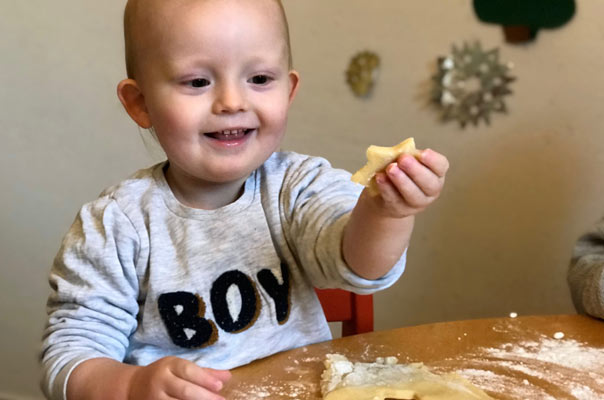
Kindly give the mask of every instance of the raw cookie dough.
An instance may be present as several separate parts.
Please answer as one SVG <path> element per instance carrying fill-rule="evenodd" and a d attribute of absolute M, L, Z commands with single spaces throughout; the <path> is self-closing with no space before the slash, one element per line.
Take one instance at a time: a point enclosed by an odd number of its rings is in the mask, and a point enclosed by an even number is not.
<path fill-rule="evenodd" d="M 456 374 L 437 375 L 432 373 L 421 363 L 403 364 L 398 364 L 396 357 L 379 358 L 373 363 L 350 362 L 345 356 L 338 354 L 327 354 L 324 364 L 325 368 L 321 377 L 321 390 L 324 400 L 383 400 L 387 399 L 418 400 L 494 400 L 483 391 Z"/>
<path fill-rule="evenodd" d="M 368 163 L 352 175 L 352 181 L 359 183 L 368 188 L 368 192 L 373 196 L 378 194 L 379 190 L 374 179 L 375 173 L 383 170 L 391 163 L 395 161 L 401 154 L 409 154 L 419 158 L 421 151 L 416 149 L 414 139 L 409 138 L 394 146 L 390 147 L 384 147 L 372 145 L 367 148 L 366 155 Z"/>

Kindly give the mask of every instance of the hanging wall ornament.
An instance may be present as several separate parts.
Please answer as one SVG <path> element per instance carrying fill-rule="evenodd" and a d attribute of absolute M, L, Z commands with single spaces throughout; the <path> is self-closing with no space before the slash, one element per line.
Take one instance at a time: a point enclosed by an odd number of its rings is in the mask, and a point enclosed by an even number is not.
<path fill-rule="evenodd" d="M 376 82 L 379 70 L 380 63 L 380 59 L 378 55 L 369 51 L 364 51 L 355 55 L 350 62 L 346 74 L 347 82 L 356 96 L 359 97 L 367 97 L 370 93 Z"/>
<path fill-rule="evenodd" d="M 462 128 L 467 124 L 471 123 L 476 126 L 482 120 L 489 125 L 491 113 L 507 113 L 504 97 L 512 93 L 508 85 L 516 79 L 508 74 L 513 64 L 501 64 L 499 58 L 499 49 L 484 51 L 478 41 L 471 45 L 465 42 L 460 49 L 453 44 L 451 55 L 438 58 L 438 71 L 433 77 L 432 100 L 441 112 L 441 119 L 445 122 L 452 120 L 457 120 Z"/>
<path fill-rule="evenodd" d="M 505 36 L 506 42 L 514 44 L 526 43 L 535 40 L 540 29 L 553 29 L 561 27 L 572 19 L 576 10 L 575 0 L 473 0 L 474 9 L 479 19 L 483 22 L 502 25 Z"/>

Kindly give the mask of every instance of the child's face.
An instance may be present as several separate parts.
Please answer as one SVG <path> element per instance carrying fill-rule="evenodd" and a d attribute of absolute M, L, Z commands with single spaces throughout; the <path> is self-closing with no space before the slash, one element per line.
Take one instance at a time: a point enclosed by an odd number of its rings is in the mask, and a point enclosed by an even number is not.
<path fill-rule="evenodd" d="M 171 6 L 158 5 L 155 22 L 144 35 L 145 44 L 136 78 L 150 122 L 170 162 L 171 173 L 205 182 L 231 182 L 244 179 L 257 168 L 279 147 L 286 128 L 287 112 L 298 85 L 298 74 L 289 69 L 286 37 L 278 6 L 273 0 L 189 0 L 177 2 L 151 2 L 156 4 L 167 3 Z"/>

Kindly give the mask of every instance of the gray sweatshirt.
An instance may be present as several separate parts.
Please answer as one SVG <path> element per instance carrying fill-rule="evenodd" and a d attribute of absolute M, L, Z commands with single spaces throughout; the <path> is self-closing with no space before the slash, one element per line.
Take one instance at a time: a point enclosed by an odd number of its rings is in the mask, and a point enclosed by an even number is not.
<path fill-rule="evenodd" d="M 215 210 L 203 210 L 186 207 L 175 198 L 164 177 L 165 162 L 141 171 L 119 184 L 104 191 L 97 200 L 83 206 L 64 240 L 50 272 L 51 293 L 47 304 L 48 322 L 44 332 L 41 357 L 44 374 L 41 388 L 50 399 L 64 399 L 67 379 L 76 365 L 90 358 L 106 357 L 136 365 L 146 365 L 168 355 L 175 355 L 211 368 L 230 369 L 281 351 L 330 339 L 330 331 L 313 288 L 337 287 L 361 293 L 371 293 L 392 285 L 404 271 L 405 255 L 382 279 L 366 280 L 353 273 L 344 262 L 341 252 L 342 231 L 363 187 L 351 182 L 349 172 L 332 168 L 325 159 L 284 152 L 274 154 L 246 180 L 243 194 L 233 203 Z"/>
<path fill-rule="evenodd" d="M 573 301 L 578 312 L 585 313 L 598 318 L 604 318 L 604 219 L 602 219 L 589 231 L 578 239 L 575 245 L 571 262 L 567 277 L 570 288 Z"/>

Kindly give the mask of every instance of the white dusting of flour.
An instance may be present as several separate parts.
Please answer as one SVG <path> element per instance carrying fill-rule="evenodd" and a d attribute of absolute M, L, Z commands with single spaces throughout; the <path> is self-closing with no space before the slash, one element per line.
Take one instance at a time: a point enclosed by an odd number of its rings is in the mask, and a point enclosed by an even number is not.
<path fill-rule="evenodd" d="M 556 339 L 560 339 L 564 338 L 565 334 L 562 332 L 558 332 L 554 333 L 553 337 Z"/>
<path fill-rule="evenodd" d="M 431 371 L 438 374 L 454 371 L 498 400 L 593 400 L 604 399 L 604 348 L 597 348 L 575 340 L 560 331 L 549 335 L 540 335 L 536 339 L 504 344 L 492 347 L 483 347 L 471 353 L 432 364 L 428 366 Z M 258 381 L 239 384 L 236 390 L 229 395 L 229 400 L 298 399 L 296 400 L 320 399 L 320 374 L 323 369 L 324 357 L 312 356 L 303 348 L 301 357 L 290 358 L 284 367 L 286 378 L 275 379 L 269 372 Z M 383 346 L 367 343 L 362 353 L 355 355 L 361 359 L 368 359 L 370 355 L 384 354 Z M 510 332 L 512 325 L 505 324 L 492 327 L 495 332 Z M 406 362 L 410 361 L 407 356 L 399 354 L 391 354 Z M 456 337 L 458 341 L 466 340 L 468 333 Z"/>
<path fill-rule="evenodd" d="M 565 335 L 554 335 L 555 339 L 542 335 L 538 340 L 507 344 L 491 348 L 482 348 L 477 352 L 466 357 L 455 359 L 455 363 L 466 366 L 457 372 L 492 396 L 498 399 L 529 399 L 550 400 L 565 399 L 588 400 L 604 399 L 604 349 L 592 347 L 571 339 L 563 339 Z"/>
<path fill-rule="evenodd" d="M 318 385 L 293 381 L 275 381 L 269 379 L 254 383 L 248 383 L 240 385 L 236 391 L 229 396 L 229 399 L 235 400 L 250 400 L 273 399 L 303 399 L 308 397 L 311 393 L 318 391 Z"/>
<path fill-rule="evenodd" d="M 269 373 L 257 382 L 247 382 L 239 384 L 236 390 L 230 393 L 229 400 L 244 400 L 285 399 L 298 400 L 314 398 L 313 393 L 319 393 L 319 382 L 316 378 L 318 369 L 322 368 L 322 358 L 317 356 L 312 358 L 307 356 L 295 359 L 288 357 L 288 365 L 284 367 L 288 379 L 276 379 Z M 306 348 L 301 350 L 306 354 Z"/>

